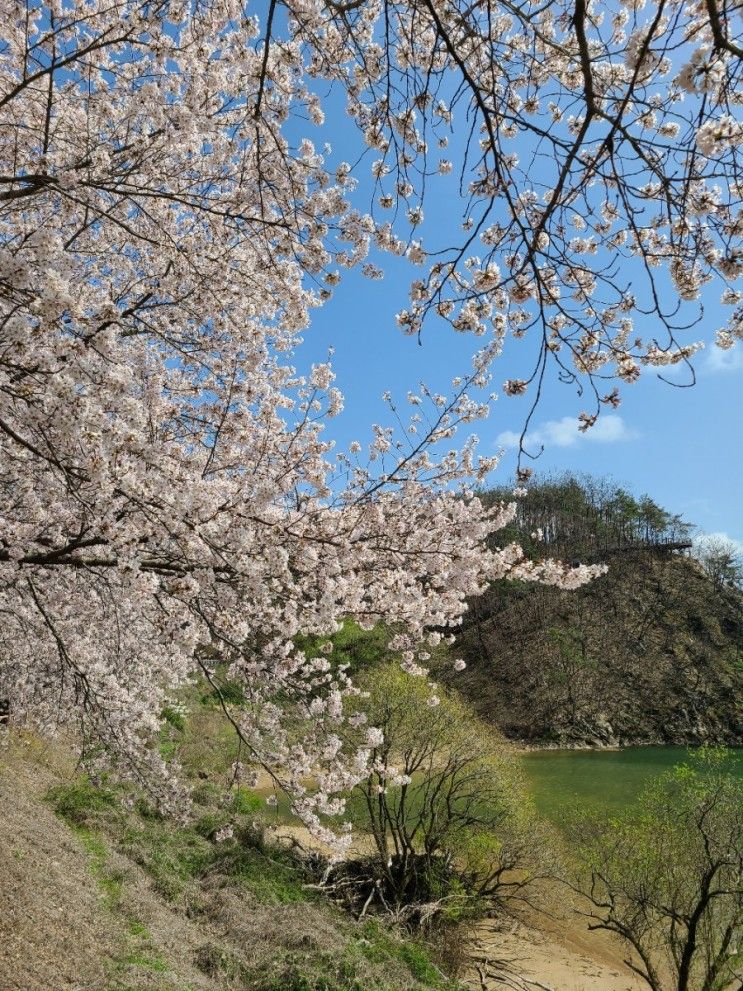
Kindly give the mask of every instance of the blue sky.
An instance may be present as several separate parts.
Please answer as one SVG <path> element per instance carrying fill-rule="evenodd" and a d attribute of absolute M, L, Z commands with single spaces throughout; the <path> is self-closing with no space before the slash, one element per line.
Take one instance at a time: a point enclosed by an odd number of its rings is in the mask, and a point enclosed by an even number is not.
<path fill-rule="evenodd" d="M 725 353 L 709 346 L 694 359 L 698 379 L 694 388 L 678 388 L 663 382 L 649 369 L 635 385 L 622 387 L 624 401 L 616 413 L 605 413 L 593 431 L 580 435 L 574 419 L 583 406 L 574 389 L 551 380 L 533 420 L 534 450 L 543 442 L 545 451 L 532 466 L 544 472 L 568 469 L 610 475 L 639 494 L 646 492 L 667 509 L 681 514 L 707 532 L 724 533 L 743 544 L 743 465 L 740 440 L 743 421 L 743 348 Z M 380 396 L 388 388 L 401 403 L 407 391 L 423 379 L 433 388 L 445 391 L 452 377 L 466 368 L 478 340 L 455 334 L 449 327 L 433 323 L 425 330 L 421 344 L 399 332 L 393 315 L 407 302 L 407 279 L 404 269 L 373 283 L 354 272 L 346 274 L 333 299 L 314 315 L 312 328 L 307 332 L 303 360 L 323 360 L 328 347 L 334 346 L 333 365 L 346 400 L 345 412 L 331 424 L 331 435 L 344 447 L 352 440 L 368 441 L 370 423 L 389 423 L 389 413 Z M 516 453 L 508 447 L 528 411 L 528 399 L 500 396 L 488 419 L 475 426 L 484 454 L 506 447 L 502 463 L 491 477 L 494 485 L 512 481 Z M 517 341 L 495 369 L 494 391 L 519 362 Z M 697 328 L 699 337 L 710 338 L 721 321 L 711 314 L 709 326 Z M 674 376 L 684 382 L 686 374 Z"/>
<path fill-rule="evenodd" d="M 574 386 L 559 385 L 553 374 L 532 421 L 533 449 L 546 448 L 532 467 L 541 472 L 572 470 L 610 476 L 640 495 L 646 492 L 667 509 L 681 515 L 707 533 L 724 533 L 743 547 L 743 466 L 740 438 L 743 421 L 743 345 L 725 354 L 713 346 L 714 331 L 725 323 L 731 310 L 718 304 L 721 286 L 715 283 L 705 295 L 702 321 L 680 337 L 680 344 L 705 339 L 708 347 L 693 360 L 698 380 L 693 388 L 674 387 L 660 380 L 654 369 L 646 370 L 635 385 L 622 384 L 623 405 L 615 412 L 605 412 L 594 430 L 578 435 L 575 418 L 582 409 L 592 410 L 591 403 L 578 397 Z M 406 393 L 424 380 L 433 390 L 448 393 L 452 377 L 469 371 L 471 355 L 484 341 L 456 333 L 435 318 L 425 328 L 421 344 L 399 331 L 394 315 L 408 305 L 408 286 L 417 273 L 406 261 L 372 257 L 386 271 L 383 281 L 368 281 L 357 271 L 346 271 L 331 300 L 315 313 L 297 364 L 324 360 L 329 346 L 335 349 L 333 364 L 347 404 L 343 414 L 330 425 L 331 436 L 344 448 L 352 440 L 369 441 L 371 423 L 390 424 L 390 412 L 380 397 L 388 389 L 403 407 Z M 510 484 L 515 467 L 514 434 L 520 433 L 531 400 L 502 396 L 501 384 L 509 377 L 528 377 L 532 352 L 527 341 L 509 341 L 503 356 L 494 368 L 493 389 L 501 394 L 488 419 L 475 425 L 484 455 L 505 447 L 503 462 L 491 478 L 493 484 Z M 455 176 L 430 178 L 421 233 L 425 246 L 456 240 L 463 209 L 456 185 L 457 135 L 443 155 L 455 162 Z M 333 144 L 332 166 L 344 159 L 355 164 L 364 148 L 336 93 L 325 103 L 329 122 L 320 130 L 302 125 L 301 130 L 321 148 L 325 140 Z M 353 200 L 360 210 L 368 210 L 373 194 L 370 180 L 363 179 L 378 154 L 369 151 L 354 174 L 362 180 Z M 665 370 L 666 377 L 679 383 L 690 381 L 687 368 Z M 635 323 L 643 336 L 652 337 L 652 328 L 642 327 L 638 315 Z"/>

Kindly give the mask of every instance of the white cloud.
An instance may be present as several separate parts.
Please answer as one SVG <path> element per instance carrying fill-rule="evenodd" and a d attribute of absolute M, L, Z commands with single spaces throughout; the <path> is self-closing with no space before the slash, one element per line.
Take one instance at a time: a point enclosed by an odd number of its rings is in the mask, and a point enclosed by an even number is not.
<path fill-rule="evenodd" d="M 628 428 L 621 416 L 610 414 L 600 415 L 595 425 L 585 432 L 579 431 L 577 418 L 569 417 L 547 421 L 527 433 L 525 440 L 525 446 L 530 449 L 542 447 L 571 447 L 582 441 L 597 443 L 612 443 L 631 440 L 639 436 L 636 432 Z M 497 436 L 497 445 L 508 449 L 519 446 L 519 434 L 514 431 L 504 431 Z"/>
<path fill-rule="evenodd" d="M 726 351 L 711 343 L 703 352 L 692 358 L 690 363 L 698 376 L 703 375 L 738 372 L 743 371 L 743 345 L 736 345 Z M 663 366 L 651 371 L 666 380 L 674 382 L 682 380 L 682 384 L 693 384 L 693 373 L 685 361 L 681 361 L 674 365 Z"/>
<path fill-rule="evenodd" d="M 731 545 L 737 554 L 743 556 L 743 541 L 730 536 L 725 532 L 717 531 L 715 532 L 700 532 L 693 537 L 693 544 L 696 549 L 702 548 L 706 545 L 711 544 L 720 544 Z"/>
<path fill-rule="evenodd" d="M 706 351 L 703 367 L 704 370 L 713 373 L 718 372 L 734 372 L 743 370 L 743 347 L 739 346 L 726 350 L 713 346 Z"/>

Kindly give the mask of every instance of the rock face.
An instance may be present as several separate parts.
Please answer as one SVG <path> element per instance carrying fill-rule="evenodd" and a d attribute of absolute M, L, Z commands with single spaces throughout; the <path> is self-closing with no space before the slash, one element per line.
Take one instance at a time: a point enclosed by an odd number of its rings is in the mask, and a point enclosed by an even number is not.
<path fill-rule="evenodd" d="M 615 746 L 631 743 L 693 744 L 708 742 L 743 743 L 743 593 L 713 584 L 693 559 L 638 551 L 611 559 L 609 573 L 581 590 L 567 593 L 539 586 L 499 582 L 475 602 L 458 638 L 457 651 L 467 661 L 467 669 L 453 682 L 480 713 L 512 738 L 571 745 Z"/>

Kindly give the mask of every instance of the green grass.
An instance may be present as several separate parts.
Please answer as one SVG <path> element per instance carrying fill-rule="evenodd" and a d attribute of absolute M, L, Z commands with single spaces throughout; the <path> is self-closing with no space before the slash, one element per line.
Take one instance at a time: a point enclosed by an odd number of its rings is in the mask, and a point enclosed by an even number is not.
<path fill-rule="evenodd" d="M 441 989 L 457 989 L 459 985 L 445 976 L 432 961 L 430 951 L 425 945 L 411 938 L 401 939 L 399 935 L 378 920 L 370 919 L 361 928 L 357 946 L 360 953 L 371 962 L 383 964 L 396 961 L 404 965 L 415 979 L 421 982 L 427 987 Z"/>
<path fill-rule="evenodd" d="M 102 814 L 116 810 L 118 806 L 117 793 L 103 785 L 94 785 L 87 776 L 83 775 L 72 783 L 52 788 L 47 794 L 46 799 L 52 806 L 55 812 L 73 828 L 84 827 L 92 820 L 98 819 Z"/>
<path fill-rule="evenodd" d="M 110 825 L 121 821 L 121 813 L 114 790 L 94 786 L 87 778 L 83 777 L 70 784 L 54 788 L 47 795 L 47 799 L 61 818 L 68 823 L 87 853 L 89 870 L 96 882 L 107 910 L 115 915 L 120 914 L 126 876 L 110 864 L 109 848 L 103 834 L 92 827 L 106 822 Z M 123 916 L 122 920 L 122 945 L 117 958 L 112 963 L 113 976 L 108 991 L 145 991 L 141 984 L 131 984 L 129 970 L 134 967 L 152 974 L 163 974 L 169 971 L 168 963 L 156 952 L 148 928 L 136 918 Z M 120 975 L 128 982 L 122 985 Z"/>
<path fill-rule="evenodd" d="M 107 907 L 113 910 L 117 908 L 121 900 L 124 880 L 123 874 L 111 868 L 108 863 L 108 851 L 106 845 L 100 837 L 84 827 L 77 827 L 76 832 L 89 857 L 89 865 L 90 871 L 97 883 Z"/>
<path fill-rule="evenodd" d="M 213 845 L 193 828 L 173 830 L 171 824 L 135 820 L 124 828 L 119 838 L 119 844 L 122 852 L 145 869 L 152 879 L 155 888 L 167 901 L 175 901 L 183 891 L 189 881 L 203 873 L 213 861 Z"/>
<path fill-rule="evenodd" d="M 143 953 L 137 952 L 132 952 L 123 958 L 122 963 L 123 966 L 132 966 L 137 967 L 157 973 L 166 973 L 170 969 L 166 961 L 159 957 L 151 957 Z"/>
<path fill-rule="evenodd" d="M 184 715 L 171 706 L 165 706 L 160 715 L 167 725 L 180 732 L 184 731 L 186 727 L 186 720 Z"/>
<path fill-rule="evenodd" d="M 288 957 L 282 961 L 276 971 L 249 985 L 256 991 L 396 991 L 396 985 L 390 984 L 384 976 L 384 969 L 380 967 L 380 976 L 370 979 L 368 968 L 362 963 L 362 958 L 380 964 L 397 963 L 406 966 L 412 977 L 426 988 L 438 991 L 459 991 L 461 986 L 445 977 L 431 962 L 425 952 L 417 947 L 400 942 L 397 949 L 370 957 L 367 952 L 361 952 L 358 947 L 351 947 L 342 955 L 320 953 L 309 967 L 307 961 Z"/>
<path fill-rule="evenodd" d="M 303 886 L 304 879 L 288 855 L 279 850 L 271 852 L 270 856 L 254 848 L 235 842 L 224 854 L 220 862 L 220 868 L 227 876 L 235 880 L 258 901 L 264 904 L 278 905 L 312 900 L 313 896 Z"/>
<path fill-rule="evenodd" d="M 127 811 L 119 805 L 115 790 L 95 787 L 86 778 L 55 789 L 47 796 L 58 814 L 68 822 L 80 839 L 90 859 L 90 869 L 99 886 L 108 910 L 121 914 L 123 944 L 108 991 L 143 991 L 157 975 L 168 973 L 168 962 L 159 952 L 146 925 L 121 911 L 122 890 L 127 879 L 110 868 L 109 843 L 143 867 L 161 896 L 172 903 L 176 911 L 194 902 L 182 898 L 190 892 L 198 897 L 201 883 L 220 886 L 219 878 L 245 891 L 247 912 L 251 903 L 276 908 L 304 902 L 322 903 L 322 896 L 304 887 L 305 877 L 288 851 L 265 846 L 260 832 L 250 823 L 259 809 L 266 807 L 262 798 L 246 788 L 236 791 L 231 808 L 210 808 L 188 826 L 177 826 L 142 803 Z M 348 922 L 338 910 L 330 907 L 347 939 L 339 949 L 331 951 L 311 946 L 300 951 L 279 946 L 270 969 L 254 970 L 227 947 L 206 942 L 196 961 L 205 973 L 239 983 L 251 991 L 396 991 L 399 987 L 453 991 L 459 986 L 440 973 L 424 944 L 402 937 L 380 922 L 371 919 L 359 927 Z M 214 834 L 227 820 L 239 823 L 234 838 L 222 843 L 214 842 Z M 387 973 L 410 974 L 401 984 L 387 978 Z"/>
<path fill-rule="evenodd" d="M 254 815 L 263 812 L 266 808 L 265 801 L 261 796 L 250 790 L 244 787 L 238 787 L 233 794 L 232 803 L 232 808 L 237 814 L 246 815 Z"/>
<path fill-rule="evenodd" d="M 303 879 L 291 857 L 283 850 L 267 852 L 253 827 L 240 820 L 266 807 L 261 797 L 243 788 L 236 791 L 230 808 L 209 810 L 186 827 L 178 827 L 141 803 L 133 813 L 125 814 L 117 806 L 115 793 L 110 790 L 99 790 L 86 779 L 55 788 L 47 796 L 56 811 L 75 831 L 88 852 L 92 871 L 109 903 L 114 904 L 120 899 L 122 879 L 106 866 L 107 846 L 96 828 L 106 829 L 123 853 L 146 870 L 159 894 L 170 902 L 176 901 L 190 884 L 212 871 L 237 881 L 261 903 L 278 905 L 308 900 L 311 896 L 302 888 Z M 214 843 L 215 833 L 229 821 L 238 821 L 235 838 L 223 843 Z"/>
<path fill-rule="evenodd" d="M 130 919 L 128 925 L 129 934 L 134 937 L 139 937 L 145 940 L 149 940 L 151 937 L 148 928 L 142 923 L 135 919 Z"/>

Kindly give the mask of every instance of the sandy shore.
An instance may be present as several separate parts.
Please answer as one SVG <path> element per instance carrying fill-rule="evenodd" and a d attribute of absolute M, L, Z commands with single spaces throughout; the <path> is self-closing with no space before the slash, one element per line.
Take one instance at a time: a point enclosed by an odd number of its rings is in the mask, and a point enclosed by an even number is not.
<path fill-rule="evenodd" d="M 609 938 L 608 934 L 590 932 L 578 923 L 569 922 L 562 925 L 554 920 L 549 923 L 549 931 L 507 918 L 482 922 L 475 927 L 472 948 L 472 964 L 464 976 L 470 986 L 485 991 L 508 989 L 515 991 L 641 991 L 647 987 L 624 963 L 620 946 Z"/>

